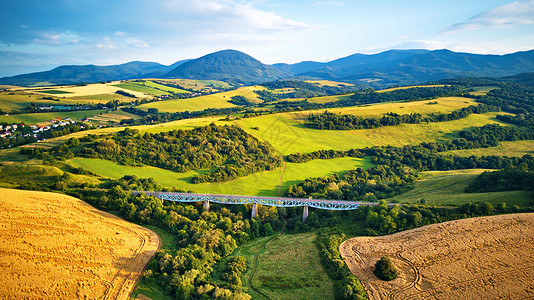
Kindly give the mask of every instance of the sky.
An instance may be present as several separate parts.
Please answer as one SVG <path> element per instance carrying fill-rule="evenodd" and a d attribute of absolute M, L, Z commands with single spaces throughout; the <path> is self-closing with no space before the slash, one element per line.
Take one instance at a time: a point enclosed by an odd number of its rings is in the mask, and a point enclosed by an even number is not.
<path fill-rule="evenodd" d="M 219 50 L 232 49 L 242 51 L 267 64 L 307 61 L 329 61 L 356 53 L 372 54 L 391 49 L 449 49 L 453 51 L 486 54 L 503 54 L 534 49 L 534 0 L 509 1 L 499 0 L 330 0 L 295 0 L 262 0 L 250 1 L 228 0 L 215 1 L 185 0 L 132 0 L 128 1 L 108 0 L 0 0 L 0 77 L 47 70 L 62 65 L 81 65 L 85 64 L 106 65 L 125 63 L 131 61 L 152 61 L 167 65 L 183 59 L 197 58 Z"/>

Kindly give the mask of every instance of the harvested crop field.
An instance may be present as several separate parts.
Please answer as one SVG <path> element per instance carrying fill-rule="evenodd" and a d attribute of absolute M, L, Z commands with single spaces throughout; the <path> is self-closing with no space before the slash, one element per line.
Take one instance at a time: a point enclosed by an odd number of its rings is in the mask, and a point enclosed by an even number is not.
<path fill-rule="evenodd" d="M 154 232 L 98 210 L 78 199 L 64 195 L 51 193 L 5 189 L 0 189 L 0 270 L 0 298 L 15 299 L 45 298 L 50 299 L 128 299 L 145 266 L 160 246 L 160 239 Z"/>
<path fill-rule="evenodd" d="M 431 225 L 382 237 L 359 237 L 350 239 L 341 244 L 340 251 L 352 273 L 360 279 L 371 299 L 534 299 L 534 213 L 527 213 L 466 219 Z M 375 262 L 383 256 L 389 257 L 399 270 L 399 277 L 389 282 L 379 280 L 373 273 Z"/>

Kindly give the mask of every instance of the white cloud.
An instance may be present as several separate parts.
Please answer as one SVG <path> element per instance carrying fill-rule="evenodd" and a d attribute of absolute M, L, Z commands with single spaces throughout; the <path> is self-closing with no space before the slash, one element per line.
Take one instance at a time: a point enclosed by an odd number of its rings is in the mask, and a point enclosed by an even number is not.
<path fill-rule="evenodd" d="M 489 10 L 460 23 L 454 24 L 443 30 L 441 33 L 453 33 L 461 31 L 482 29 L 483 28 L 504 28 L 519 25 L 530 24 L 534 24 L 534 0 L 528 1 L 517 1 Z"/>
<path fill-rule="evenodd" d="M 273 12 L 259 10 L 249 3 L 237 3 L 231 0 L 221 1 L 206 1 L 184 0 L 171 0 L 167 2 L 168 8 L 174 11 L 177 16 L 173 21 L 183 24 L 191 25 L 208 22 L 215 25 L 214 30 L 221 31 L 238 31 L 243 32 L 266 31 L 288 31 L 309 28 L 308 24 L 283 17 Z M 183 17 L 187 18 L 188 22 L 184 23 Z"/>
<path fill-rule="evenodd" d="M 100 49 L 104 49 L 111 50 L 116 49 L 116 47 L 114 43 L 110 38 L 106 37 L 105 36 L 102 40 L 102 42 L 97 44 L 96 47 L 96 48 Z"/>
<path fill-rule="evenodd" d="M 36 44 L 60 45 L 72 44 L 76 44 L 82 40 L 80 36 L 70 31 L 58 32 L 48 31 L 40 33 L 38 37 L 33 40 Z"/>
<path fill-rule="evenodd" d="M 323 6 L 321 5 L 330 6 L 336 6 L 343 7 L 345 6 L 345 2 L 339 1 L 315 1 L 313 5 L 318 6 Z"/>

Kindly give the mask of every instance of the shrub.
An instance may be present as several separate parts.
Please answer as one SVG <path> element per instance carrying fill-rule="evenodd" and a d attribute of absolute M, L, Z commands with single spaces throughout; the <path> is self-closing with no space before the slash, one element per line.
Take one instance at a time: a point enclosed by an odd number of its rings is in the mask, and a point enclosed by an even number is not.
<path fill-rule="evenodd" d="M 389 281 L 395 279 L 397 276 L 397 270 L 396 268 L 390 259 L 386 257 L 382 257 L 377 262 L 376 261 L 374 274 L 380 279 L 385 281 Z"/>

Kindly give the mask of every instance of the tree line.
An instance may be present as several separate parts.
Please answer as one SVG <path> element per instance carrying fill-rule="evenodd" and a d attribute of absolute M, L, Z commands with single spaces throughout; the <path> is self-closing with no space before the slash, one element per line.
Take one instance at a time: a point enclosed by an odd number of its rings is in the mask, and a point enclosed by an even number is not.
<path fill-rule="evenodd" d="M 339 130 L 370 129 L 385 126 L 394 126 L 404 123 L 409 124 L 413 124 L 437 122 L 442 122 L 462 119 L 472 114 L 480 114 L 488 112 L 496 112 L 500 111 L 500 107 L 487 105 L 472 105 L 447 114 L 433 114 L 425 116 L 419 113 L 414 113 L 401 115 L 394 113 L 387 113 L 381 118 L 364 118 L 359 116 L 347 114 L 337 114 L 326 111 L 321 114 L 309 114 L 305 126 L 316 129 Z"/>

